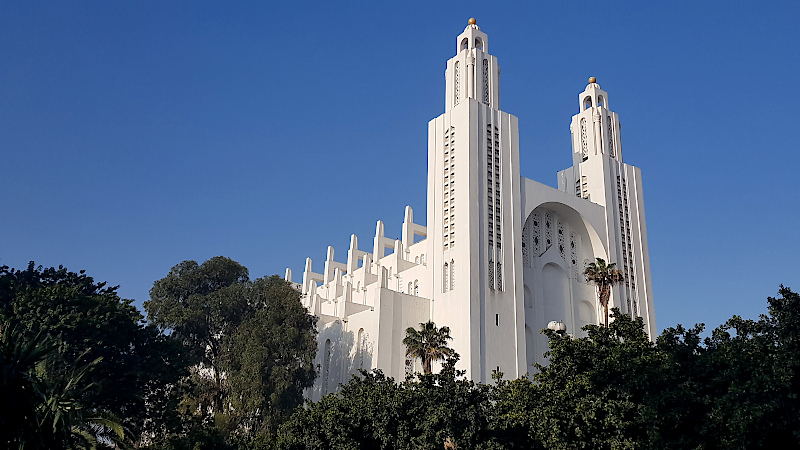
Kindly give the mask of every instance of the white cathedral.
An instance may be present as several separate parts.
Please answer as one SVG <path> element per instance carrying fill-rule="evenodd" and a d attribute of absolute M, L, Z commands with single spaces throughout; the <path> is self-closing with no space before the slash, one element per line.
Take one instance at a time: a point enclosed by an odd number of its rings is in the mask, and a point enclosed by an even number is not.
<path fill-rule="evenodd" d="M 311 259 L 307 258 L 300 288 L 304 305 L 319 318 L 317 361 L 321 373 L 308 395 L 313 401 L 334 390 L 360 369 L 378 369 L 400 381 L 411 371 L 420 370 L 420 362 L 405 358 L 404 331 L 429 320 L 451 329 L 451 347 L 461 356 L 458 366 L 473 381 L 488 382 L 496 369 L 513 379 L 533 372 L 534 363 L 543 363 L 548 340 L 540 331 L 552 321 L 562 321 L 570 335 L 583 336 L 582 326 L 601 323 L 603 315 L 594 287 L 585 280 L 583 269 L 597 257 L 616 263 L 626 281 L 614 287 L 609 306 L 644 319 L 646 330 L 652 338 L 656 333 L 640 169 L 623 163 L 618 114 L 610 110 L 609 98 L 592 77 L 579 98 L 579 111 L 571 121 L 573 166 L 558 172 L 558 190 L 524 177 L 519 174 L 519 145 L 518 118 L 500 110 L 499 68 L 497 59 L 489 54 L 488 37 L 472 19 L 458 39 L 456 55 L 447 62 L 445 112 L 428 123 L 427 227 L 414 222 L 413 210 L 406 205 L 400 240 L 384 235 L 384 223 L 378 220 L 371 248 L 363 249 L 353 234 L 345 263 L 334 260 L 334 249 L 329 246 L 322 273 L 313 272 Z M 292 282 L 289 268 L 285 279 Z"/>

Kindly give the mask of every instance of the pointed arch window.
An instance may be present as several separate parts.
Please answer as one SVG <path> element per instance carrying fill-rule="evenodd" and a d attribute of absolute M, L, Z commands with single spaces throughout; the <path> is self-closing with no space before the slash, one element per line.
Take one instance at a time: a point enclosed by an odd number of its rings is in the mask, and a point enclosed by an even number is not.
<path fill-rule="evenodd" d="M 585 161 L 588 159 L 588 147 L 587 138 L 586 119 L 583 117 L 580 121 L 581 140 L 582 156 L 582 160 Z"/>
<path fill-rule="evenodd" d="M 450 267 L 448 263 L 444 263 L 443 274 L 443 292 L 447 292 L 448 290 L 450 280 L 449 279 L 450 274 L 449 267 Z"/>
<path fill-rule="evenodd" d="M 455 288 L 455 275 L 454 260 L 451 260 L 450 267 L 450 288 L 451 290 Z"/>
<path fill-rule="evenodd" d="M 330 371 L 331 355 L 331 340 L 327 339 L 325 343 L 325 348 L 323 364 L 324 381 L 323 386 L 323 394 L 327 394 L 328 392 L 329 375 Z"/>
<path fill-rule="evenodd" d="M 454 71 L 455 73 L 455 95 L 454 104 L 458 104 L 460 99 L 460 66 L 459 62 L 456 62 Z"/>
<path fill-rule="evenodd" d="M 363 370 L 364 364 L 365 342 L 365 337 L 364 328 L 360 328 L 358 332 L 357 339 L 357 347 L 358 367 Z"/>
<path fill-rule="evenodd" d="M 483 87 L 484 91 L 483 100 L 485 104 L 489 104 L 489 75 L 488 60 L 484 58 L 483 63 Z"/>

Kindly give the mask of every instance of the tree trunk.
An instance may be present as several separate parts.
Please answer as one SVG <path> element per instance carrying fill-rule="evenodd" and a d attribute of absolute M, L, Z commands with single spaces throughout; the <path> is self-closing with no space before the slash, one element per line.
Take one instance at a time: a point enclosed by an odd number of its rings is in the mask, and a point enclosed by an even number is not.
<path fill-rule="evenodd" d="M 431 374 L 432 370 L 431 365 L 431 358 L 427 357 L 423 359 L 423 370 L 425 374 Z"/>

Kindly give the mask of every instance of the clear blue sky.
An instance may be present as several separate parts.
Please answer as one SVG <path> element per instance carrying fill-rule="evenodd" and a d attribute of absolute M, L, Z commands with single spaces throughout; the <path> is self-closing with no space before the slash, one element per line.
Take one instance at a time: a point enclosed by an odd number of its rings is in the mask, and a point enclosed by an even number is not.
<path fill-rule="evenodd" d="M 143 303 L 153 282 L 182 260 L 226 255 L 249 267 L 252 278 L 283 272 L 288 265 L 299 279 L 307 255 L 321 265 L 330 244 L 343 262 L 351 232 L 369 244 L 378 218 L 386 221 L 387 235 L 399 237 L 404 205 L 410 204 L 424 221 L 428 121 L 443 112 L 444 68 L 469 17 L 475 16 L 503 70 L 501 109 L 519 117 L 522 175 L 555 186 L 557 171 L 571 165 L 569 122 L 588 77 L 595 75 L 621 119 L 625 161 L 642 168 L 658 328 L 701 321 L 714 328 L 735 313 L 749 318 L 766 311 L 766 296 L 775 294 L 781 283 L 800 291 L 798 170 L 800 166 L 797 83 L 800 78 L 800 2 L 393 2 L 154 2 L 80 2 L 0 2 L 0 263 L 22 269 L 30 259 L 46 266 L 63 265 L 120 286 L 120 295 Z"/>

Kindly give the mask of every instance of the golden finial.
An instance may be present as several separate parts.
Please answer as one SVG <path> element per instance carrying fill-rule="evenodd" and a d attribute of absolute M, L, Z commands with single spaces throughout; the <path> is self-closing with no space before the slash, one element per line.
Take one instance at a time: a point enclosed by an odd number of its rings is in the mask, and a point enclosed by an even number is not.
<path fill-rule="evenodd" d="M 588 81 L 591 85 L 591 83 L 596 83 L 596 78 L 594 77 L 590 77 Z"/>
<path fill-rule="evenodd" d="M 471 25 L 476 25 L 477 22 L 475 18 L 470 18 L 468 22 L 470 26 Z"/>

